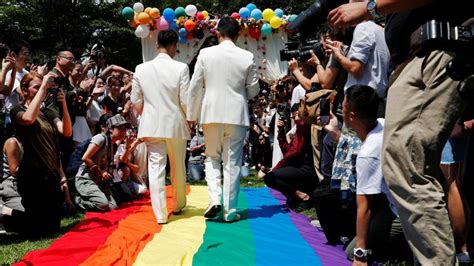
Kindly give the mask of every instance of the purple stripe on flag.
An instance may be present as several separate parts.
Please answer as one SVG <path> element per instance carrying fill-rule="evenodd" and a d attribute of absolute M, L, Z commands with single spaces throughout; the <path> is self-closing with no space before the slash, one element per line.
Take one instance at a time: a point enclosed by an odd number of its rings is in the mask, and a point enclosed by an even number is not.
<path fill-rule="evenodd" d="M 310 223 L 310 219 L 302 214 L 295 213 L 294 211 L 290 211 L 289 214 L 291 220 L 298 230 L 303 237 L 313 249 L 324 265 L 338 266 L 341 265 L 351 265 L 351 263 L 346 257 L 345 253 L 342 248 L 342 245 L 333 246 L 326 244 L 327 240 L 323 232 L 314 227 Z M 280 202 L 280 203 L 285 205 L 286 197 L 279 192 L 273 189 L 269 189 L 272 196 Z"/>

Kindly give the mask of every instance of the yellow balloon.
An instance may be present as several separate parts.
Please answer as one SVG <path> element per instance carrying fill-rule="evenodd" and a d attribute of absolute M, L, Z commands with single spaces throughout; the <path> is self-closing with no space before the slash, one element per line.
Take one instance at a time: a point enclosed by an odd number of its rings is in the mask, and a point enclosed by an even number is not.
<path fill-rule="evenodd" d="M 269 22 L 275 15 L 274 16 L 274 11 L 271 9 L 268 8 L 266 9 L 262 12 L 262 16 L 265 21 Z"/>
<path fill-rule="evenodd" d="M 206 10 L 202 11 L 202 15 L 203 14 L 205 19 L 206 19 L 210 16 L 209 15 L 208 11 L 204 11 Z"/>
<path fill-rule="evenodd" d="M 137 19 L 140 24 L 147 24 L 151 20 L 150 16 L 146 13 L 144 12 L 142 12 L 138 14 Z"/>
<path fill-rule="evenodd" d="M 149 15 L 152 17 L 150 18 L 156 19 L 160 17 L 160 12 L 158 8 L 152 8 L 149 13 Z"/>
<path fill-rule="evenodd" d="M 272 17 L 274 18 L 271 18 L 270 22 L 270 26 L 274 29 L 278 29 L 282 24 L 282 19 L 276 16 Z"/>

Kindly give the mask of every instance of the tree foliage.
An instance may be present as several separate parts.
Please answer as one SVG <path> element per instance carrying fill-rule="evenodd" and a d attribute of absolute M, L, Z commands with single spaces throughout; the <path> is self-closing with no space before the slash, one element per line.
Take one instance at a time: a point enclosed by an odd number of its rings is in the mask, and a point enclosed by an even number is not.
<path fill-rule="evenodd" d="M 32 47 L 32 61 L 44 62 L 52 60 L 57 52 L 64 49 L 71 50 L 78 59 L 83 52 L 95 43 L 100 42 L 106 47 L 106 53 L 108 61 L 132 69 L 141 62 L 141 49 L 140 40 L 134 36 L 133 31 L 121 15 L 121 9 L 134 3 L 130 1 L 117 0 L 113 3 L 94 4 L 95 1 L 84 1 L 22 0 L 0 1 L 0 42 L 10 43 L 13 39 L 22 39 L 28 41 Z M 199 10 L 206 10 L 212 14 L 227 14 L 238 10 L 243 6 L 247 5 L 250 1 L 236 0 L 232 1 L 224 0 L 196 0 L 192 2 L 188 0 L 143 0 L 142 3 L 146 6 L 158 7 L 161 11 L 167 7 L 175 8 L 179 6 L 185 6 L 191 3 L 196 5 Z M 282 0 L 257 0 L 253 3 L 262 8 L 283 8 L 287 14 L 301 12 L 314 1 Z"/>

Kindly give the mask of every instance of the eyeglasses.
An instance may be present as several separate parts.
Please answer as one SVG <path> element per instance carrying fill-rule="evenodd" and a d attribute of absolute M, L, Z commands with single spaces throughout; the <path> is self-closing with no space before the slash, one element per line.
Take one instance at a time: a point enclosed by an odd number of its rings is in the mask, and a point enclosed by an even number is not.
<path fill-rule="evenodd" d="M 60 57 L 64 58 L 70 61 L 74 61 L 76 59 L 73 57 L 59 56 Z"/>

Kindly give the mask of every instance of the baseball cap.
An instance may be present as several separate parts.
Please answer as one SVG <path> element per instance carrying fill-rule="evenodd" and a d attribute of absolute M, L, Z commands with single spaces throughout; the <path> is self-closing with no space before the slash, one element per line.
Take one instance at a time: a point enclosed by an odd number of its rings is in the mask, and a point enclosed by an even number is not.
<path fill-rule="evenodd" d="M 114 116 L 113 116 L 107 120 L 107 126 L 108 128 L 117 127 L 123 125 L 127 125 L 125 126 L 130 127 L 130 123 L 126 121 L 126 119 L 122 116 L 118 114 Z"/>

